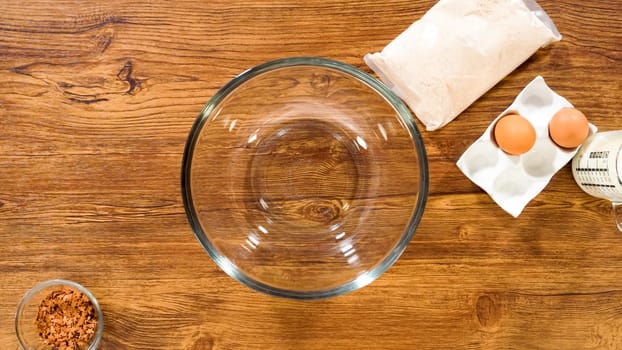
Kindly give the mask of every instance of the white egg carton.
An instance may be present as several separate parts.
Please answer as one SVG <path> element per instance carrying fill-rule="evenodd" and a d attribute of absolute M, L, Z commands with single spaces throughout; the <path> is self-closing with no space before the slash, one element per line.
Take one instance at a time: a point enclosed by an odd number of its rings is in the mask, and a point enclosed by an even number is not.
<path fill-rule="evenodd" d="M 458 160 L 457 165 L 466 176 L 490 195 L 493 200 L 503 209 L 514 217 L 518 217 L 528 203 L 544 189 L 555 173 L 570 161 L 576 153 L 578 148 L 572 149 L 567 149 L 557 146 L 549 137 L 548 126 L 549 122 L 555 113 L 564 107 L 574 107 L 568 101 L 549 88 L 542 77 L 538 76 L 525 87 L 516 98 L 513 103 L 492 122 L 480 138 L 471 145 Z M 532 149 L 521 155 L 510 155 L 501 150 L 494 140 L 493 129 L 498 119 L 510 113 L 517 112 L 528 120 L 536 130 L 536 141 Z M 590 135 L 598 130 L 590 123 Z"/>

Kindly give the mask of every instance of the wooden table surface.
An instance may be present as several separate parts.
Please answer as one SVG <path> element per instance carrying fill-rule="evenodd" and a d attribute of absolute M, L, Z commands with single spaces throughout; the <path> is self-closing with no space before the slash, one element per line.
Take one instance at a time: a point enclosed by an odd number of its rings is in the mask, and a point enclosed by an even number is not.
<path fill-rule="evenodd" d="M 567 164 L 516 220 L 507 214 L 454 166 L 457 159 L 536 74 L 581 110 L 603 131 L 622 128 L 622 49 L 621 0 L 540 0 L 565 38 L 539 52 L 439 132 L 421 132 L 429 155 L 430 187 L 427 209 L 414 238 L 398 262 L 370 286 L 344 296 L 313 302 L 290 301 L 257 293 L 232 280 L 213 263 L 195 239 L 186 219 L 180 193 L 180 167 L 185 140 L 196 115 L 216 90 L 241 71 L 268 60 L 290 56 L 314 55 L 340 60 L 369 72 L 361 56 L 381 49 L 434 4 L 435 0 L 298 1 L 24 1 L 4 0 L 0 22 L 0 349 L 17 348 L 12 319 L 21 296 L 36 283 L 53 278 L 68 278 L 87 286 L 101 302 L 105 318 L 105 330 L 100 349 L 617 349 L 622 349 L 622 234 L 614 228 L 608 202 L 587 196 L 575 184 Z"/>

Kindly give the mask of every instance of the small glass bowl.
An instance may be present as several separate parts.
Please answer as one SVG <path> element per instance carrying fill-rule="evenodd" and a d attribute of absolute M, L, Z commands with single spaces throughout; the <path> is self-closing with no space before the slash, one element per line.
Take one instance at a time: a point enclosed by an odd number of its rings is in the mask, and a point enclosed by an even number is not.
<path fill-rule="evenodd" d="M 98 302 L 91 292 L 81 285 L 72 281 L 61 279 L 55 279 L 43 282 L 35 286 L 24 295 L 17 308 L 15 319 L 15 327 L 16 333 L 21 349 L 28 350 L 51 350 L 55 348 L 44 343 L 37 330 L 35 323 L 37 316 L 40 303 L 51 292 L 60 288 L 65 287 L 80 291 L 88 297 L 96 312 L 98 321 L 96 330 L 85 350 L 96 350 L 102 337 L 104 325 L 103 315 L 100 306 Z"/>

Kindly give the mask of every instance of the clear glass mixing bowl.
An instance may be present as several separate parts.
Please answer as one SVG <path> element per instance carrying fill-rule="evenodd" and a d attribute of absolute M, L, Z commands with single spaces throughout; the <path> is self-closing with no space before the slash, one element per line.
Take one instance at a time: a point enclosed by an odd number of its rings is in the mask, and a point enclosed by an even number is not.
<path fill-rule="evenodd" d="M 428 187 L 428 170 L 425 149 L 419 132 L 408 109 L 388 88 L 366 73 L 350 65 L 327 59 L 303 57 L 277 60 L 260 65 L 237 76 L 213 96 L 194 123 L 187 141 L 182 168 L 182 193 L 187 216 L 197 238 L 212 259 L 230 276 L 249 287 L 268 294 L 297 299 L 318 299 L 342 294 L 367 285 L 389 268 L 398 258 L 412 238 L 424 210 Z"/>

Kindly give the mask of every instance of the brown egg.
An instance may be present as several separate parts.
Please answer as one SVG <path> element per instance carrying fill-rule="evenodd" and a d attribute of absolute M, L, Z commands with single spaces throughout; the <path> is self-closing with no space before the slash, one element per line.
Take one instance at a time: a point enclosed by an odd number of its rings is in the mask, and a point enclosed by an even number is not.
<path fill-rule="evenodd" d="M 549 123 L 549 135 L 554 142 L 561 147 L 568 148 L 574 148 L 582 144 L 589 135 L 589 124 L 587 119 L 583 113 L 576 109 L 567 107 L 560 110 L 555 114 Z"/>
<path fill-rule="evenodd" d="M 494 128 L 494 137 L 496 142 L 501 149 L 507 153 L 513 155 L 519 155 L 525 153 L 531 149 L 535 143 L 536 139 L 536 131 L 529 121 L 525 118 L 518 114 L 509 114 L 499 119 Z"/>

